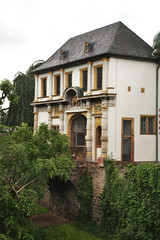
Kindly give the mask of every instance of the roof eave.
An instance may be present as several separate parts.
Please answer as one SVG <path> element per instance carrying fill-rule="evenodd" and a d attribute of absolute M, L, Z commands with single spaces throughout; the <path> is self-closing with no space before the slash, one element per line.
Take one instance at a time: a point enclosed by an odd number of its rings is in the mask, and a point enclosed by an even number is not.
<path fill-rule="evenodd" d="M 128 55 L 119 54 L 109 53 L 105 53 L 103 54 L 87 58 L 81 59 L 71 62 L 62 64 L 47 68 L 40 70 L 36 70 L 32 71 L 32 73 L 37 74 L 42 74 L 47 72 L 54 71 L 65 68 L 67 68 L 79 65 L 81 64 L 85 64 L 90 61 L 94 61 L 99 60 L 105 57 L 108 58 L 112 57 L 117 58 L 119 58 L 131 60 L 139 60 L 149 62 L 153 62 L 155 63 L 157 61 L 153 58 L 136 56 Z"/>

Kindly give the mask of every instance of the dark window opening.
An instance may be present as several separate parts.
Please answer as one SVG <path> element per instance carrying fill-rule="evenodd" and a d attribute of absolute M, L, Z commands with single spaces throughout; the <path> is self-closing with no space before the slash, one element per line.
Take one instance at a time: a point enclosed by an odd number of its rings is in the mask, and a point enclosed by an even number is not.
<path fill-rule="evenodd" d="M 97 89 L 102 89 L 102 67 L 98 67 L 97 70 Z"/>
<path fill-rule="evenodd" d="M 60 76 L 57 76 L 57 95 L 60 95 Z"/>
<path fill-rule="evenodd" d="M 87 70 L 84 70 L 83 73 L 83 91 L 87 91 L 87 77 L 88 79 L 87 72 L 88 74 Z"/>
<path fill-rule="evenodd" d="M 47 79 L 44 79 L 43 82 L 43 96 L 44 98 L 47 94 Z"/>
<path fill-rule="evenodd" d="M 68 87 L 72 87 L 72 74 L 68 74 Z"/>

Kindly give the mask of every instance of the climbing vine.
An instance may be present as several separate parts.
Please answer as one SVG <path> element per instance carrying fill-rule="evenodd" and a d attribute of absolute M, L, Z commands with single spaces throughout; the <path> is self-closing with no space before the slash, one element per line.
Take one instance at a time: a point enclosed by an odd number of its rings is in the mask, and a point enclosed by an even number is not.
<path fill-rule="evenodd" d="M 145 163 L 138 166 L 129 165 L 125 173 L 122 177 L 119 176 L 118 171 L 114 162 L 108 159 L 105 163 L 105 167 L 106 179 L 103 193 L 102 198 L 102 220 L 101 225 L 102 229 L 107 236 L 112 235 L 116 236 L 116 239 L 121 240 L 144 240 L 153 239 L 160 240 L 160 165 L 153 164 L 149 163 Z"/>
<path fill-rule="evenodd" d="M 92 197 L 93 193 L 92 184 L 92 177 L 88 175 L 88 170 L 85 170 L 83 177 L 79 179 L 78 184 L 78 196 L 80 203 L 79 216 L 79 220 L 84 222 L 88 222 L 91 221 L 92 217 Z"/>

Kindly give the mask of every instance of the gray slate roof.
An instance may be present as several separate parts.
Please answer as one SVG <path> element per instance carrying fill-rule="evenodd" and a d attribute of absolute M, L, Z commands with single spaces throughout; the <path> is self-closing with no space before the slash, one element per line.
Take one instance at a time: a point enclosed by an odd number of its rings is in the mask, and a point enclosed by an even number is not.
<path fill-rule="evenodd" d="M 76 64 L 80 61 L 87 60 L 104 56 L 108 57 L 112 56 L 121 57 L 141 59 L 149 61 L 155 61 L 151 54 L 153 50 L 150 46 L 139 37 L 132 31 L 121 22 L 117 22 L 110 25 L 88 32 L 69 39 L 62 47 L 58 50 L 43 64 L 32 72 L 39 72 L 47 70 L 51 70 L 58 67 L 68 67 L 66 66 L 72 63 Z M 86 42 L 94 44 L 92 50 L 87 53 L 84 52 L 84 46 Z M 60 60 L 60 50 L 68 52 L 67 56 L 62 60 Z"/>

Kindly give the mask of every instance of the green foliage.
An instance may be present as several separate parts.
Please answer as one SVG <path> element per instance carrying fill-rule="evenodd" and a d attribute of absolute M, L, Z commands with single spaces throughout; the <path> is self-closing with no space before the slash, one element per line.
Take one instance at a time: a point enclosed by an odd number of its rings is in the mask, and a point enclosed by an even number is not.
<path fill-rule="evenodd" d="M 0 133 L 6 133 L 4 134 L 10 133 L 14 131 L 15 131 L 16 127 L 12 127 L 0 124 Z"/>
<path fill-rule="evenodd" d="M 8 109 L 8 107 L 5 108 L 4 105 L 5 102 L 8 98 L 8 100 L 16 105 L 18 101 L 18 97 L 15 92 L 15 88 L 14 86 L 9 80 L 5 79 L 1 81 L 0 86 L 0 123 L 3 124 L 6 120 L 6 112 Z"/>
<path fill-rule="evenodd" d="M 34 122 L 33 108 L 31 105 L 34 99 L 34 84 L 35 86 L 34 75 L 30 72 L 39 66 L 43 63 L 43 61 L 39 61 L 34 64 L 31 65 L 25 74 L 19 72 L 19 73 L 14 80 L 14 82 L 13 86 L 15 90 L 15 94 L 19 97 L 18 102 L 18 104 L 16 104 L 12 101 L 10 104 L 9 111 L 7 117 L 6 124 L 10 126 L 19 126 L 23 123 L 22 122 L 26 123 L 30 126 L 33 126 Z"/>
<path fill-rule="evenodd" d="M 88 175 L 88 170 L 85 170 L 83 177 L 79 179 L 78 184 L 78 196 L 80 203 L 79 216 L 79 220 L 84 222 L 88 222 L 91 221 L 92 217 L 92 197 L 93 193 L 92 184 L 92 177 Z"/>
<path fill-rule="evenodd" d="M 33 126 L 33 107 L 30 105 L 32 101 L 33 103 L 34 97 L 34 76 L 25 74 L 20 74 L 14 79 L 14 83 L 15 91 L 16 95 L 19 96 L 18 105 L 14 103 L 11 103 L 10 105 L 6 124 L 12 126 L 16 126 L 16 125 L 20 126 L 22 122 L 24 122 L 31 126 Z"/>
<path fill-rule="evenodd" d="M 6 99 L 7 97 L 8 100 L 13 102 L 14 100 L 15 102 L 19 99 L 18 98 L 15 93 L 15 88 L 13 84 L 7 79 L 5 79 L 1 81 L 0 86 L 1 95 L 0 100 L 0 108 L 1 106 L 0 110 L 1 109 L 3 104 L 4 104 L 4 102 Z"/>
<path fill-rule="evenodd" d="M 115 164 L 111 161 L 107 161 L 105 164 L 106 177 L 106 181 L 102 198 L 102 210 L 103 214 L 102 219 L 102 228 L 106 235 L 115 234 L 118 240 L 145 240 L 160 239 L 160 165 L 153 164 L 149 163 L 142 164 L 138 166 L 129 165 L 125 173 L 121 179 L 119 176 Z"/>
<path fill-rule="evenodd" d="M 93 235 L 81 230 L 76 227 L 72 225 L 58 225 L 60 226 L 56 226 L 50 227 L 45 229 L 46 235 L 46 240 L 101 240 L 101 239 L 94 236 Z"/>
<path fill-rule="evenodd" d="M 48 209 L 45 207 L 35 203 L 33 207 L 33 211 L 32 211 L 31 215 L 36 215 L 48 213 Z"/>
<path fill-rule="evenodd" d="M 101 230 L 101 226 L 96 224 L 95 222 L 87 222 L 87 225 L 86 222 L 78 221 L 80 222 L 75 222 L 74 224 L 77 228 L 89 233 L 99 238 L 103 238 L 103 232 Z"/>
<path fill-rule="evenodd" d="M 34 208 L 34 202 L 39 199 L 44 195 L 45 190 L 49 178 L 55 176 L 59 176 L 63 181 L 68 180 L 72 166 L 68 139 L 65 135 L 63 136 L 57 132 L 53 132 L 48 129 L 46 125 L 41 125 L 38 132 L 34 135 L 26 124 L 22 124 L 22 126 L 17 128 L 17 130 L 9 135 L 0 138 L 0 205 L 0 226 L 1 234 L 4 234 L 16 240 L 21 239 L 21 240 L 38 239 L 33 237 L 32 226 L 31 228 L 29 218 Z M 59 148 L 61 143 L 62 150 Z"/>
<path fill-rule="evenodd" d="M 103 231 L 107 233 L 108 234 L 112 234 L 118 231 L 121 224 L 122 211 L 121 210 L 121 205 L 123 189 L 122 179 L 120 179 L 117 168 L 116 167 L 114 161 L 110 160 L 106 160 L 108 161 L 104 161 L 105 175 L 106 179 L 105 180 L 105 184 L 102 196 L 102 204 L 101 202 L 102 210 L 102 221 L 101 223 Z"/>

